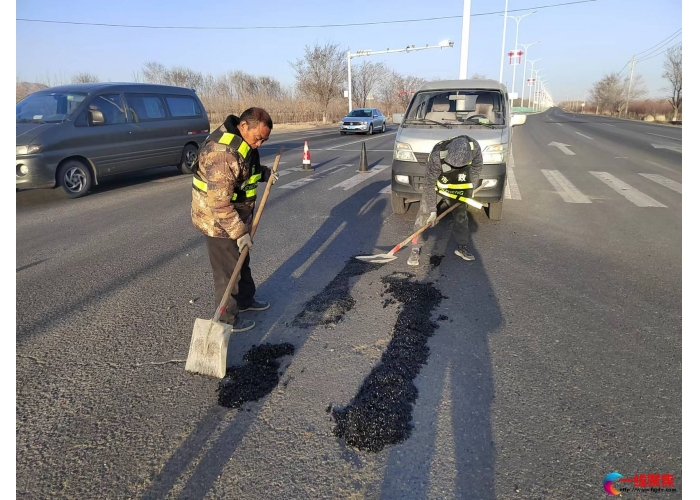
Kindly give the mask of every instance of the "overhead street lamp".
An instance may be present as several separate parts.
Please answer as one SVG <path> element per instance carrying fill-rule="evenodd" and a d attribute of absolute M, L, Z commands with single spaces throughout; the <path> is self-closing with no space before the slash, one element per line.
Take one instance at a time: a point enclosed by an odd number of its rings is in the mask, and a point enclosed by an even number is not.
<path fill-rule="evenodd" d="M 517 16 L 511 16 L 505 15 L 506 18 L 513 18 L 516 22 L 516 27 L 515 48 L 517 52 L 518 41 L 519 29 L 519 24 L 522 19 L 537 12 L 536 10 L 525 15 Z M 513 78 L 511 92 L 514 94 L 516 73 L 517 65 L 513 64 Z"/>
<path fill-rule="evenodd" d="M 537 109 L 540 110 L 542 109 L 544 91 L 546 87 L 546 83 L 549 81 L 543 78 L 540 82 L 538 97 L 537 102 L 536 100 Z"/>
<path fill-rule="evenodd" d="M 535 109 L 538 110 L 540 109 L 542 98 L 541 100 L 542 91 L 544 84 L 547 80 L 543 79 L 544 75 L 536 80 L 535 95 Z"/>
<path fill-rule="evenodd" d="M 544 68 L 540 68 L 540 69 L 533 71 L 535 75 L 534 78 L 535 78 L 535 82 L 533 92 L 533 99 L 535 106 L 534 106 L 536 109 L 537 105 L 537 92 L 539 85 L 540 75 L 539 77 L 539 72 L 544 70 Z M 531 102 L 528 103 L 531 104 Z"/>
<path fill-rule="evenodd" d="M 527 72 L 526 68 L 528 51 L 529 47 L 540 42 L 540 40 L 537 41 L 529 44 L 520 44 L 520 46 L 525 47 L 525 58 L 523 66 L 524 66 L 522 82 L 521 102 L 521 106 L 523 105 L 524 99 L 524 93 L 526 76 Z"/>
<path fill-rule="evenodd" d="M 527 61 L 531 63 L 531 73 L 530 77 L 531 81 L 534 76 L 534 63 L 539 61 L 543 58 L 539 58 L 541 59 Z M 534 82 L 533 85 L 529 85 L 528 98 L 528 109 L 531 105 L 531 96 L 534 85 Z"/>
<path fill-rule="evenodd" d="M 505 52 L 505 46 L 506 34 L 507 22 L 508 4 L 508 0 L 505 0 L 504 18 L 503 27 L 502 43 L 501 56 L 500 66 L 499 83 L 503 84 L 503 71 Z"/>
<path fill-rule="evenodd" d="M 450 48 L 454 46 L 454 42 L 447 40 L 443 40 L 437 45 L 430 46 L 426 44 L 424 47 L 417 47 L 414 45 L 408 45 L 402 49 L 387 49 L 383 51 L 372 51 L 371 49 L 363 50 L 359 50 L 354 53 L 348 51 L 347 55 L 348 65 L 348 98 L 349 112 L 352 111 L 352 84 L 351 63 L 351 59 L 356 57 L 387 54 L 392 53 L 416 51 L 437 48 Z"/>

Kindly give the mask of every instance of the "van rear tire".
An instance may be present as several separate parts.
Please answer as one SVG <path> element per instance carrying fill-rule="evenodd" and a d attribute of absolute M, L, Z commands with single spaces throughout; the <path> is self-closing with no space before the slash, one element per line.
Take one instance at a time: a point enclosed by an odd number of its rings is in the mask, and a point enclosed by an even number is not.
<path fill-rule="evenodd" d="M 195 163 L 197 161 L 198 149 L 197 147 L 191 144 L 187 144 L 183 149 L 181 160 L 179 165 L 179 169 L 182 174 L 192 174 L 192 167 Z"/>
<path fill-rule="evenodd" d="M 497 221 L 502 220 L 503 210 L 503 205 L 504 203 L 502 198 L 499 202 L 493 203 L 489 203 L 489 205 L 486 209 L 486 214 L 490 220 Z"/>
<path fill-rule="evenodd" d="M 57 177 L 57 183 L 62 189 L 64 194 L 70 198 L 78 198 L 83 196 L 89 192 L 93 184 L 92 173 L 90 167 L 81 161 L 77 160 L 69 160 L 60 166 Z"/>
<path fill-rule="evenodd" d="M 408 205 L 405 198 L 399 196 L 395 193 L 391 192 L 391 202 L 392 210 L 394 214 L 400 214 L 398 215 L 405 214 L 408 210 Z"/>

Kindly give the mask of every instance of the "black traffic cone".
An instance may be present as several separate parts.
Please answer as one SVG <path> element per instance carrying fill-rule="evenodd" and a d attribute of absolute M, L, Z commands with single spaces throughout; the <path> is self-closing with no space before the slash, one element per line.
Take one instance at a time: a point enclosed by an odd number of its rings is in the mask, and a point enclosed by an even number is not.
<path fill-rule="evenodd" d="M 366 150 L 365 143 L 366 142 L 362 142 L 362 145 L 360 157 L 360 164 L 359 169 L 357 172 L 367 173 L 369 172 L 368 167 Z"/>

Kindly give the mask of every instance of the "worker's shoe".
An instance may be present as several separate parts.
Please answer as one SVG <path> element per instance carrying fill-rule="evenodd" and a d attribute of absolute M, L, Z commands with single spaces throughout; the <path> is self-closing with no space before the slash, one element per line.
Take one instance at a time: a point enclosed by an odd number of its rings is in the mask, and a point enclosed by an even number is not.
<path fill-rule="evenodd" d="M 271 303 L 263 301 L 259 301 L 254 299 L 253 301 L 248 307 L 240 309 L 240 312 L 251 311 L 263 311 L 269 309 Z"/>
<path fill-rule="evenodd" d="M 475 259 L 474 255 L 468 252 L 467 247 L 466 245 L 461 245 L 455 250 L 455 254 L 463 259 L 467 261 L 474 261 Z"/>
<path fill-rule="evenodd" d="M 248 331 L 255 327 L 255 321 L 243 319 L 239 317 L 236 317 L 232 324 L 232 333 L 239 333 L 243 332 Z"/>
<path fill-rule="evenodd" d="M 411 253 L 406 263 L 410 266 L 418 266 L 420 262 L 419 259 L 420 252 L 420 248 L 416 247 L 412 249 Z"/>

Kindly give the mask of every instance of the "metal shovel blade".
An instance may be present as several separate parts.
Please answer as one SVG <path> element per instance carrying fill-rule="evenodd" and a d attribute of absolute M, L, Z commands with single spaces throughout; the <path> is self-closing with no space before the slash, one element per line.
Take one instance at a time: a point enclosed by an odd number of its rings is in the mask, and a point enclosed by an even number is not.
<path fill-rule="evenodd" d="M 355 258 L 362 261 L 373 263 L 377 263 L 381 264 L 390 262 L 396 259 L 397 257 L 393 255 L 385 254 L 379 254 L 375 255 L 356 256 Z"/>

